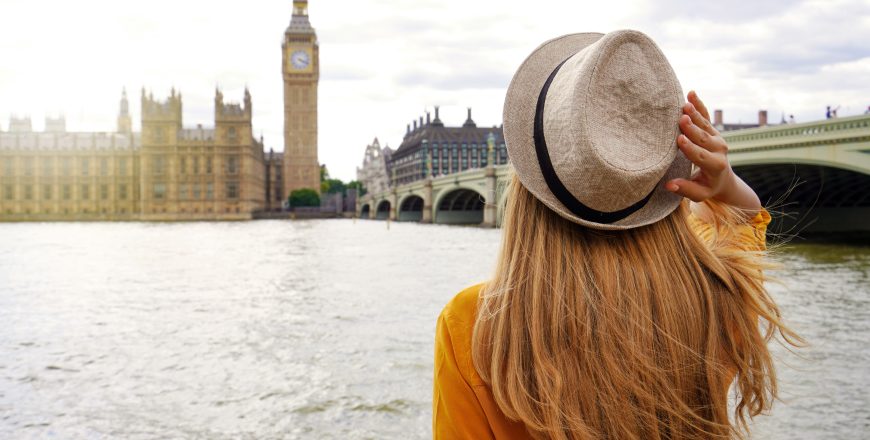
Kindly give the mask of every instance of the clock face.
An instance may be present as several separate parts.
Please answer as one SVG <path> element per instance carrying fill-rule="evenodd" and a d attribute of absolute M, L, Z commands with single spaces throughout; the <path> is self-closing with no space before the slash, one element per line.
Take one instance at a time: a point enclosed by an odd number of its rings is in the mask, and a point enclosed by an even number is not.
<path fill-rule="evenodd" d="M 304 69 L 308 66 L 310 62 L 310 58 L 307 52 L 303 50 L 297 50 L 291 54 L 291 64 L 293 68 L 299 70 Z"/>

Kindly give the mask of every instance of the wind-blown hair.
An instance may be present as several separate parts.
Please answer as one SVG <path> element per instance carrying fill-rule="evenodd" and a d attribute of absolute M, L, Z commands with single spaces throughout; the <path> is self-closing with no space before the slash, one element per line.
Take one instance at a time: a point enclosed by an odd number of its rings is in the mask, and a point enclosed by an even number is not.
<path fill-rule="evenodd" d="M 533 437 L 560 439 L 681 439 L 741 438 L 748 432 L 748 420 L 768 409 L 777 395 L 776 376 L 767 343 L 778 331 L 789 344 L 801 340 L 781 323 L 779 310 L 764 287 L 764 254 L 727 232 L 734 228 L 712 226 L 718 232 L 705 244 L 688 223 L 689 207 L 686 203 L 664 219 L 648 226 L 622 231 L 597 231 L 569 222 L 543 205 L 514 177 L 509 185 L 503 225 L 503 240 L 495 274 L 481 291 L 472 344 L 473 361 L 477 371 L 490 388 L 497 404 L 508 418 L 523 422 Z M 733 424 L 728 415 L 728 390 L 736 375 L 737 400 Z M 737 221 L 736 215 L 723 206 L 711 204 L 721 222 Z"/>

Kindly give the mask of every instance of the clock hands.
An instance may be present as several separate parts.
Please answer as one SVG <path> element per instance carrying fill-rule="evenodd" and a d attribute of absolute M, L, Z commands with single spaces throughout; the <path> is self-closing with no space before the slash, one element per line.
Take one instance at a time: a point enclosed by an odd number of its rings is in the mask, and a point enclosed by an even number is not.
<path fill-rule="evenodd" d="M 291 61 L 294 67 L 299 69 L 304 68 L 308 66 L 310 60 L 307 52 L 301 51 L 295 51 L 291 56 Z"/>

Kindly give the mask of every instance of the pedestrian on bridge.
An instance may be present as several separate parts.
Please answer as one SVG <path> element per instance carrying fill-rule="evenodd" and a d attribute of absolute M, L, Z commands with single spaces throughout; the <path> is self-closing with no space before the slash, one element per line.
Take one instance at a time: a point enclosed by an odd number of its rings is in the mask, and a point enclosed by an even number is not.
<path fill-rule="evenodd" d="M 607 34 L 586 33 L 563 36 L 543 43 L 521 64 L 508 89 L 504 109 L 504 135 L 515 174 L 507 190 L 502 245 L 491 280 L 464 290 L 447 304 L 436 323 L 433 429 L 435 439 L 728 439 L 747 435 L 749 419 L 769 409 L 778 391 L 773 361 L 766 344 L 776 333 L 794 345 L 802 341 L 782 323 L 779 309 L 764 287 L 765 231 L 770 218 L 753 190 L 734 173 L 728 162 L 726 143 L 711 123 L 706 106 L 693 91 L 685 102 L 678 79 L 661 50 L 648 36 L 636 31 L 618 31 Z M 738 394 L 733 419 L 729 419 L 728 391 L 732 384 Z"/>

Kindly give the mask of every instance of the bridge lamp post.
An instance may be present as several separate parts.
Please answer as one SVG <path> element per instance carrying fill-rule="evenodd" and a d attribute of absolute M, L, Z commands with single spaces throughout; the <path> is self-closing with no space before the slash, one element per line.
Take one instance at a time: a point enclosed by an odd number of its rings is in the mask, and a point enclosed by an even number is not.
<path fill-rule="evenodd" d="M 424 201 L 422 209 L 422 214 L 421 223 L 431 223 L 433 218 L 432 205 L 432 181 L 433 177 L 432 172 L 432 153 L 428 146 L 428 141 L 424 139 L 422 140 L 424 151 L 426 168 L 426 179 L 424 185 Z"/>
<path fill-rule="evenodd" d="M 484 216 L 482 226 L 487 227 L 495 227 L 496 223 L 496 197 L 495 193 L 496 187 L 496 177 L 494 160 L 495 136 L 491 131 L 487 137 L 487 165 L 485 173 L 485 183 L 486 187 L 484 205 Z"/>
<path fill-rule="evenodd" d="M 431 159 L 427 139 L 422 139 L 423 166 L 423 177 L 426 178 L 430 177 L 432 172 L 431 167 Z"/>
<path fill-rule="evenodd" d="M 491 169 L 494 165 L 494 157 L 495 139 L 495 135 L 490 131 L 487 138 L 487 167 Z"/>

